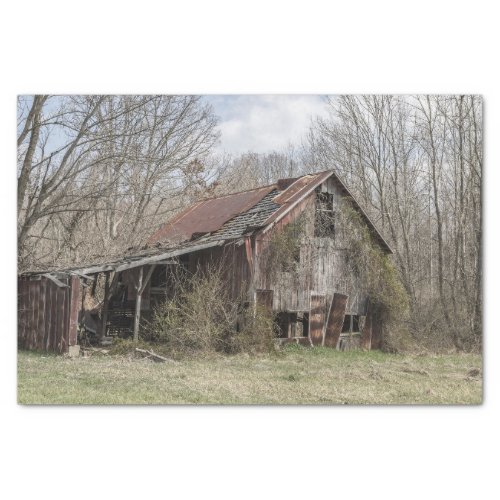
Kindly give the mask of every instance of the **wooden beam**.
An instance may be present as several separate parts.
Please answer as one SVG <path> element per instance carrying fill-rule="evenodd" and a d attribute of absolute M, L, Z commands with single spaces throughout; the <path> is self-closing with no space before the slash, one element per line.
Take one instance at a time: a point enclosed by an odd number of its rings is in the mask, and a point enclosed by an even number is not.
<path fill-rule="evenodd" d="M 60 281 L 54 276 L 50 274 L 43 274 L 42 276 L 46 277 L 47 278 L 57 285 L 58 287 L 65 288 L 69 288 L 69 284 L 65 284 Z"/>
<path fill-rule="evenodd" d="M 193 252 L 223 245 L 232 242 L 232 240 L 219 239 L 207 243 L 185 247 L 181 249 L 175 249 L 151 256 L 139 257 L 134 260 L 130 260 L 124 259 L 120 261 L 89 267 L 75 269 L 80 273 L 87 274 L 85 275 L 109 271 L 115 271 L 119 272 L 130 269 L 140 267 L 145 265 L 159 262 Z M 70 270 L 73 272 L 76 270 Z"/>
<path fill-rule="evenodd" d="M 142 284 L 142 287 L 138 290 L 138 294 L 142 295 L 143 292 L 149 282 L 154 270 L 156 266 L 156 264 L 152 264 L 154 265 L 151 265 L 145 278 Z"/>
<path fill-rule="evenodd" d="M 137 284 L 136 288 L 138 292 L 137 294 L 136 301 L 135 315 L 134 322 L 134 331 L 133 338 L 134 342 L 138 343 L 139 333 L 139 328 L 141 309 L 142 293 L 143 289 L 142 285 L 143 279 L 143 265 L 139 269 L 139 275 Z"/>
<path fill-rule="evenodd" d="M 108 303 L 109 301 L 109 288 L 110 290 L 109 279 L 110 273 L 106 271 L 105 276 L 105 286 L 103 303 L 102 312 L 101 336 L 101 340 L 106 336 L 107 330 Z"/>
<path fill-rule="evenodd" d="M 80 280 L 77 276 L 73 276 L 71 279 L 70 307 L 69 314 L 69 323 L 68 346 L 72 346 L 77 345 L 77 336 L 79 308 L 80 296 Z"/>

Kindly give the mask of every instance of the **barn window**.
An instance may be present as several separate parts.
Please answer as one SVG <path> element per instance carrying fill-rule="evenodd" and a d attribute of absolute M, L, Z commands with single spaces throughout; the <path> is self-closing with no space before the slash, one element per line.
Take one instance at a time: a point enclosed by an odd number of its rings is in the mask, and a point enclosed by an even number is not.
<path fill-rule="evenodd" d="M 315 237 L 326 237 L 333 238 L 335 235 L 335 213 L 333 207 L 333 194 L 318 191 L 316 200 L 315 223 Z"/>
<path fill-rule="evenodd" d="M 354 315 L 346 314 L 344 318 L 344 320 L 342 328 L 342 333 L 359 333 L 360 330 L 359 325 L 359 315 Z"/>

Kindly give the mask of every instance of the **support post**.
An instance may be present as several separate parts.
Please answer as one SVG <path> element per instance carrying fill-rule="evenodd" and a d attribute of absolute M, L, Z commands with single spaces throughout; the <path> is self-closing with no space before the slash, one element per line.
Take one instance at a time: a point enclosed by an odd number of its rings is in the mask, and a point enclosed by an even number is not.
<path fill-rule="evenodd" d="M 143 281 L 143 272 L 144 266 L 139 267 L 139 274 L 138 281 L 136 287 L 137 293 L 136 302 L 136 306 L 134 324 L 134 342 L 138 342 L 139 331 L 141 310 L 142 295 L 146 287 L 149 282 L 155 268 L 156 264 L 150 265 L 150 267 L 146 276 Z"/>
<path fill-rule="evenodd" d="M 108 303 L 109 301 L 109 287 L 110 289 L 109 281 L 109 277 L 110 273 L 106 271 L 105 276 L 105 281 L 104 298 L 102 312 L 101 338 L 101 340 L 106 336 L 107 330 Z"/>
<path fill-rule="evenodd" d="M 138 342 L 141 307 L 142 296 L 143 266 L 139 267 L 139 274 L 136 288 L 137 290 L 136 303 L 134 325 L 134 333 L 133 338 L 134 342 Z"/>

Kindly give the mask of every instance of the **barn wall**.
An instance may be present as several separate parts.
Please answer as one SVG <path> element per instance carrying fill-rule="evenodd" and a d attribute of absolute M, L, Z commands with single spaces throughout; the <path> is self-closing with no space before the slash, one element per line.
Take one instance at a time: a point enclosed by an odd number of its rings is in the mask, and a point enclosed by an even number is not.
<path fill-rule="evenodd" d="M 245 244 L 239 245 L 227 245 L 223 247 L 214 247 L 203 250 L 190 253 L 187 259 L 187 268 L 190 273 L 194 273 L 199 269 L 207 269 L 210 264 L 222 262 L 222 268 L 230 290 L 230 296 L 235 299 L 239 298 L 241 294 L 246 291 L 251 281 L 251 269 L 248 263 L 245 246 Z M 138 278 L 138 269 L 131 269 L 122 272 L 122 283 L 127 289 L 127 307 L 134 310 L 137 293 L 136 286 Z M 150 282 L 148 282 L 143 293 L 141 305 L 141 310 L 146 311 L 150 309 Z M 149 270 L 150 266 L 146 265 L 142 274 L 146 276 Z"/>
<path fill-rule="evenodd" d="M 311 294 L 324 295 L 328 304 L 332 301 L 334 293 L 339 293 L 348 296 L 347 313 L 364 315 L 366 311 L 367 297 L 363 285 L 362 277 L 352 275 L 347 266 L 347 253 L 342 240 L 343 229 L 338 220 L 336 224 L 336 235 L 334 239 L 314 237 L 314 215 L 316 194 L 313 192 L 293 209 L 268 232 L 258 235 L 255 242 L 256 267 L 255 274 L 255 287 L 274 290 L 273 309 L 277 311 L 306 311 L 310 309 Z M 265 249 L 276 233 L 289 223 L 295 220 L 300 214 L 304 214 L 304 235 L 300 251 L 299 273 L 281 272 L 272 283 L 265 271 Z M 340 210 L 343 196 L 333 179 L 329 179 L 318 188 L 333 194 L 334 210 Z"/>
<path fill-rule="evenodd" d="M 32 280 L 28 277 L 19 277 L 18 282 L 18 346 L 25 349 L 49 351 L 61 353 L 68 352 L 69 346 L 77 345 L 77 325 L 78 321 L 80 289 L 79 279 L 75 277 L 60 280 L 65 286 L 59 286 L 48 278 L 42 276 Z"/>
<path fill-rule="evenodd" d="M 227 282 L 230 289 L 230 297 L 235 300 L 247 296 L 252 281 L 251 268 L 249 264 L 249 257 L 244 243 L 239 245 L 234 244 L 219 247 L 215 247 L 191 253 L 189 256 L 189 269 L 193 274 L 198 269 L 206 269 L 212 263 L 222 263 L 222 268 L 224 273 L 224 277 Z"/>

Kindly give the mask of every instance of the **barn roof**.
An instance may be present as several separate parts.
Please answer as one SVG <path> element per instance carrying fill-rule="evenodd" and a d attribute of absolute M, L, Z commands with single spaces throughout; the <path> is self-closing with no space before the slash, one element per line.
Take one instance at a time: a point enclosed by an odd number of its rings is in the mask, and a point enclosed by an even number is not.
<path fill-rule="evenodd" d="M 195 240 L 200 241 L 213 238 L 222 239 L 230 239 L 240 237 L 252 230 L 272 225 L 277 222 L 292 208 L 311 193 L 318 186 L 331 176 L 344 194 L 353 200 L 354 207 L 358 212 L 372 231 L 375 238 L 385 251 L 392 253 L 391 249 L 375 225 L 340 178 L 331 170 L 322 172 L 305 175 L 298 178 L 282 179 L 271 185 L 218 197 L 201 200 L 188 207 L 158 229 L 148 240 L 148 245 L 157 245 L 172 244 Z"/>
<path fill-rule="evenodd" d="M 158 229 L 148 240 L 146 247 L 129 251 L 127 254 L 119 256 L 115 259 L 109 258 L 104 262 L 66 268 L 58 272 L 80 275 L 86 275 L 106 271 L 120 271 L 180 256 L 184 254 L 241 240 L 243 236 L 247 235 L 258 229 L 266 230 L 276 223 L 327 179 L 331 177 L 345 194 L 353 200 L 353 205 L 370 229 L 378 242 L 387 253 L 393 252 L 375 225 L 364 211 L 337 174 L 330 170 L 296 178 L 282 179 L 271 185 L 213 198 L 204 199 L 192 204 Z"/>

